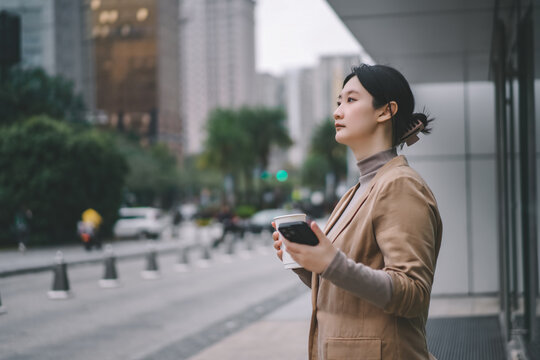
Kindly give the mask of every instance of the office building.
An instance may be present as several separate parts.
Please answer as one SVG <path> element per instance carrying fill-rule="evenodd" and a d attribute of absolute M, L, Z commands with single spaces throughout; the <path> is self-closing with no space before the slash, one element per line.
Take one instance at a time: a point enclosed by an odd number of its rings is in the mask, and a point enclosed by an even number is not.
<path fill-rule="evenodd" d="M 254 8 L 255 4 L 253 0 L 234 0 L 226 1 L 204 0 L 184 0 L 181 4 L 181 87 L 182 91 L 181 98 L 182 116 L 185 120 L 185 148 L 188 153 L 200 153 L 203 149 L 206 132 L 206 122 L 210 111 L 218 107 L 237 108 L 246 105 L 254 105 L 256 101 L 255 91 L 256 77 L 255 69 Z"/>
<path fill-rule="evenodd" d="M 111 0 L 91 0 L 89 4 L 89 14 L 93 44 L 96 81 L 96 105 L 98 110 L 103 111 L 108 115 L 110 125 L 122 131 L 129 131 L 138 134 L 144 142 L 151 143 L 162 140 L 180 159 L 182 155 L 182 125 L 180 116 L 179 93 L 179 45 L 178 0 L 135 0 L 131 1 Z"/>
<path fill-rule="evenodd" d="M 289 69 L 285 74 L 285 85 L 286 101 L 287 127 L 293 144 L 288 151 L 288 159 L 293 166 L 300 167 L 306 158 L 310 146 L 312 130 L 316 127 L 317 122 L 314 116 L 314 106 L 315 100 L 313 88 L 314 86 L 314 68 Z"/>
<path fill-rule="evenodd" d="M 349 73 L 354 65 L 358 65 L 361 61 L 360 55 L 327 55 L 320 57 L 314 72 L 314 95 L 316 100 L 314 103 L 314 117 L 316 122 L 320 122 L 331 117 L 336 108 L 337 97 L 341 90 L 344 77 Z"/>
<path fill-rule="evenodd" d="M 257 73 L 256 76 L 255 101 L 255 105 L 267 107 L 284 107 L 285 103 L 285 85 L 282 77 L 280 77 L 265 73 Z"/>
<path fill-rule="evenodd" d="M 72 81 L 76 92 L 81 94 L 88 109 L 94 109 L 95 103 L 90 44 L 86 40 L 84 14 L 83 10 L 84 5 L 82 0 L 0 0 L 0 9 L 20 17 L 21 32 L 20 37 L 21 65 L 25 67 L 41 67 L 51 76 L 58 75 Z"/>

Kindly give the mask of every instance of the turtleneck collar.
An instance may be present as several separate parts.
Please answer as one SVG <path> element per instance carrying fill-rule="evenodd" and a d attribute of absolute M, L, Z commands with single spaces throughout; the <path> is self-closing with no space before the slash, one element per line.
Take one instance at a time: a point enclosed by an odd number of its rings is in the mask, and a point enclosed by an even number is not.
<path fill-rule="evenodd" d="M 376 174 L 379 168 L 380 168 L 390 160 L 398 155 L 395 147 L 392 148 L 382 151 L 368 157 L 357 162 L 357 166 L 360 172 L 360 176 L 359 181 L 361 184 L 369 182 Z"/>

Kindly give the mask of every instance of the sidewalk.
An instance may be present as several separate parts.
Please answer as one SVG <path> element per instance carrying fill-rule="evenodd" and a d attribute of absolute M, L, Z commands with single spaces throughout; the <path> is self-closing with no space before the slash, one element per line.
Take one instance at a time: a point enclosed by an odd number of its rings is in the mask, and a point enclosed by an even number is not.
<path fill-rule="evenodd" d="M 115 255 L 117 259 L 144 257 L 151 248 L 155 249 L 157 253 L 172 253 L 184 247 L 193 246 L 207 245 L 214 234 L 221 232 L 220 228 L 198 229 L 193 223 L 183 223 L 179 231 L 179 237 L 172 239 L 169 228 L 158 241 L 152 240 L 117 240 L 105 241 L 101 250 L 86 251 L 81 243 L 65 244 L 55 246 L 34 248 L 30 246 L 24 253 L 17 250 L 0 250 L 0 277 L 50 270 L 55 263 L 56 252 L 61 251 L 65 262 L 69 265 L 76 265 L 102 262 L 106 245 L 111 244 Z"/>
<path fill-rule="evenodd" d="M 231 360 L 243 359 L 250 360 L 256 359 L 273 360 L 307 360 L 307 347 L 311 310 L 311 295 L 308 288 L 305 293 L 282 308 L 277 310 L 249 326 L 215 344 L 188 360 L 208 360 L 212 359 Z"/>
<path fill-rule="evenodd" d="M 277 360 L 285 359 L 296 360 L 307 360 L 307 347 L 311 310 L 311 294 L 307 288 L 305 293 L 282 308 L 277 310 L 255 323 L 226 338 L 192 357 L 188 360 L 209 360 L 213 359 L 230 360 L 250 360 L 254 359 Z M 484 358 L 469 349 L 485 349 L 493 339 L 493 333 L 497 333 L 498 329 L 494 328 L 498 311 L 498 299 L 494 297 L 434 297 L 431 302 L 428 324 L 428 342 L 430 350 L 440 360 L 465 360 L 464 353 L 471 356 L 470 359 L 505 359 L 503 339 L 497 339 L 495 352 L 486 352 Z M 470 325 L 471 321 L 479 326 L 484 328 L 479 331 Z M 469 344 L 459 349 L 464 340 L 470 339 Z M 454 349 L 450 354 L 446 349 Z M 437 331 L 443 327 L 443 332 Z M 474 334 L 468 333 L 472 329 Z"/>

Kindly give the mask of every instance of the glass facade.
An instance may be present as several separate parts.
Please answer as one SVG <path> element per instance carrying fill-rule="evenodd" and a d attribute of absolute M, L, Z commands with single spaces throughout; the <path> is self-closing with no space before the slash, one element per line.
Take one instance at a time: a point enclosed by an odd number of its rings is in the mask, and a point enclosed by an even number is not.
<path fill-rule="evenodd" d="M 491 75 L 495 85 L 498 213 L 500 301 L 501 310 L 500 317 L 502 329 L 507 341 L 518 339 L 524 343 L 530 359 L 540 358 L 539 306 L 540 300 L 538 295 L 539 281 L 538 231 L 537 227 L 538 217 L 538 153 L 537 149 L 538 135 L 538 109 L 540 105 L 536 94 L 538 89 L 540 69 L 538 56 L 535 52 L 535 42 L 534 37 L 538 32 L 539 9 L 534 7 L 532 1 L 507 1 L 497 1 L 494 18 L 491 60 Z"/>
<path fill-rule="evenodd" d="M 157 58 L 158 54 L 157 43 L 157 9 L 155 0 L 141 0 L 131 1 L 109 0 L 97 1 L 93 0 L 90 4 L 92 30 L 91 31 L 94 45 L 97 98 L 97 108 L 108 113 L 111 125 L 116 127 L 120 130 L 127 130 L 147 136 L 151 139 L 156 137 L 158 95 Z"/>

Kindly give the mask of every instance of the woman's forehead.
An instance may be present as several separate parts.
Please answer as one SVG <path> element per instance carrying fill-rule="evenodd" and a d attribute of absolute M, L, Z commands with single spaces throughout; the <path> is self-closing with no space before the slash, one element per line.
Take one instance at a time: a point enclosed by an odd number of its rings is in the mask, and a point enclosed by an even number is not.
<path fill-rule="evenodd" d="M 362 85 L 356 76 L 354 76 L 346 83 L 338 97 L 339 98 L 343 97 L 351 93 L 354 93 L 361 94 L 366 92 L 365 88 Z"/>

